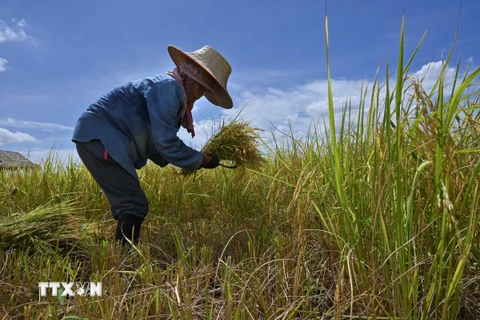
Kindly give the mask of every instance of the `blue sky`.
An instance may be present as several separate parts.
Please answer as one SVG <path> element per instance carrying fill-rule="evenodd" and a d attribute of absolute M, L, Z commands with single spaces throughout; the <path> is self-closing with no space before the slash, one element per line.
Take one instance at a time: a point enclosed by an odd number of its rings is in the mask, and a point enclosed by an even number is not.
<path fill-rule="evenodd" d="M 291 125 L 295 132 L 304 132 L 311 122 L 322 121 L 325 114 L 326 86 L 324 23 L 325 1 L 276 1 L 249 0 L 241 1 L 49 1 L 5 0 L 0 3 L 0 149 L 18 151 L 37 161 L 54 147 L 63 159 L 71 152 L 76 157 L 70 138 L 77 119 L 90 103 L 115 86 L 127 81 L 171 70 L 174 66 L 167 53 L 167 46 L 172 44 L 186 51 L 193 51 L 208 43 L 226 57 L 234 69 L 227 85 L 237 110 L 246 104 L 243 117 L 268 130 L 274 126 L 281 129 Z M 441 68 L 442 53 L 446 55 L 452 46 L 458 14 L 462 6 L 455 60 L 462 54 L 464 63 L 477 66 L 480 59 L 480 33 L 478 29 L 479 0 L 426 0 L 380 1 L 336 0 L 328 2 L 331 72 L 334 79 L 334 95 L 338 101 L 358 95 L 362 79 L 371 80 L 383 58 L 396 59 L 402 14 L 406 12 L 406 55 L 410 54 L 425 31 L 430 30 L 411 70 L 422 76 L 429 65 L 432 73 Z M 178 135 L 188 144 L 202 145 L 213 118 L 232 114 L 201 99 L 195 104 L 194 115 L 198 137 L 190 141 L 182 128 Z"/>

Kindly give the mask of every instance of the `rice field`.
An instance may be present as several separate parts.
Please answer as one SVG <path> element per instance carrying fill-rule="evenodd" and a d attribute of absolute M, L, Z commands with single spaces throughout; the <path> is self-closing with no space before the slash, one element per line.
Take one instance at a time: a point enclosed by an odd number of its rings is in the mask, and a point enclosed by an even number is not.
<path fill-rule="evenodd" d="M 480 92 L 476 82 L 480 69 L 463 71 L 458 67 L 454 83 L 445 83 L 442 74 L 431 91 L 425 91 L 420 79 L 411 79 L 408 70 L 416 54 L 405 57 L 402 24 L 398 61 L 363 87 L 359 108 L 348 102 L 342 106 L 333 105 L 334 93 L 329 85 L 329 117 L 324 124 L 313 124 L 307 136 L 300 139 L 285 133 L 281 143 L 265 144 L 267 160 L 258 168 L 241 170 L 222 168 L 200 171 L 193 177 L 186 177 L 170 166 L 163 169 L 151 164 L 139 171 L 140 180 L 150 202 L 150 212 L 143 225 L 140 244 L 129 252 L 112 242 L 115 226 L 106 199 L 85 168 L 72 162 L 65 165 L 52 155 L 41 168 L 0 173 L 0 319 L 394 319 L 480 319 L 480 239 L 478 235 L 480 208 Z M 102 296 L 39 297 L 38 281 L 102 282 Z M 454 64 L 449 54 L 443 66 Z M 326 47 L 328 53 L 328 25 L 326 20 Z M 328 59 L 326 64 L 329 82 L 330 74 Z"/>

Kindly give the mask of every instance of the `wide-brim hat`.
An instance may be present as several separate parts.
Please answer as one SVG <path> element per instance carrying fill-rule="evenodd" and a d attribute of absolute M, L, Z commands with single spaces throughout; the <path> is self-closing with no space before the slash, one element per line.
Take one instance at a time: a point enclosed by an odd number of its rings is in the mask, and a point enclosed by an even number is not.
<path fill-rule="evenodd" d="M 175 64 L 179 67 L 185 64 L 196 66 L 193 68 L 188 68 L 188 75 L 207 89 L 204 94 L 207 99 L 213 104 L 224 108 L 229 109 L 233 107 L 233 102 L 231 97 L 227 90 L 227 82 L 231 72 L 231 66 L 223 56 L 210 46 L 205 46 L 198 50 L 193 52 L 185 52 L 179 49 L 174 46 L 170 45 L 168 51 Z"/>

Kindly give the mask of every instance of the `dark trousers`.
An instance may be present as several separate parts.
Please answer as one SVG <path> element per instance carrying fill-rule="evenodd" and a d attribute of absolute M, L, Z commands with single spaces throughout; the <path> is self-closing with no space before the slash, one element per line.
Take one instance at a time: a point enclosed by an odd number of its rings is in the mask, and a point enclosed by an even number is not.
<path fill-rule="evenodd" d="M 148 201 L 140 185 L 139 180 L 131 175 L 120 165 L 109 156 L 105 159 L 105 148 L 100 140 L 93 140 L 89 142 L 76 142 L 77 151 L 82 161 L 100 187 L 106 195 L 110 205 L 113 218 L 118 221 L 116 235 L 116 239 L 122 241 L 123 244 L 127 243 L 126 238 L 136 243 L 140 234 L 140 226 L 147 214 L 149 209 Z"/>

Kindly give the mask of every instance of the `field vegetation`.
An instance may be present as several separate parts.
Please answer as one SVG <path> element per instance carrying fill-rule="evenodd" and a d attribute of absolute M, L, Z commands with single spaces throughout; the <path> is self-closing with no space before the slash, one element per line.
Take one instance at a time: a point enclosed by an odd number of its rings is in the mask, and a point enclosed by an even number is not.
<path fill-rule="evenodd" d="M 398 60 L 393 67 L 387 63 L 379 74 L 362 88 L 360 105 L 333 105 L 334 93 L 329 85 L 329 117 L 324 124 L 313 124 L 307 136 L 298 139 L 287 132 L 276 143 L 265 145 L 268 159 L 260 169 L 235 170 L 220 168 L 185 176 L 172 167 L 162 169 L 151 164 L 139 171 L 140 180 L 150 202 L 150 213 L 144 224 L 140 244 L 134 250 L 126 251 L 111 241 L 115 226 L 105 197 L 84 167 L 71 162 L 66 165 L 51 157 L 39 168 L 28 171 L 0 172 L 0 319 L 338 319 L 480 319 L 480 239 L 478 235 L 480 208 L 480 139 L 479 90 L 475 83 L 480 70 L 463 70 L 458 62 L 454 81 L 446 83 L 442 72 L 432 90 L 425 91 L 421 80 L 410 77 L 409 68 L 422 41 L 411 56 L 405 57 L 402 25 Z M 39 297 L 39 281 L 102 281 L 104 294 L 99 297 Z M 444 60 L 444 70 L 453 63 L 451 54 Z M 326 22 L 326 45 L 328 53 L 328 26 Z"/>

